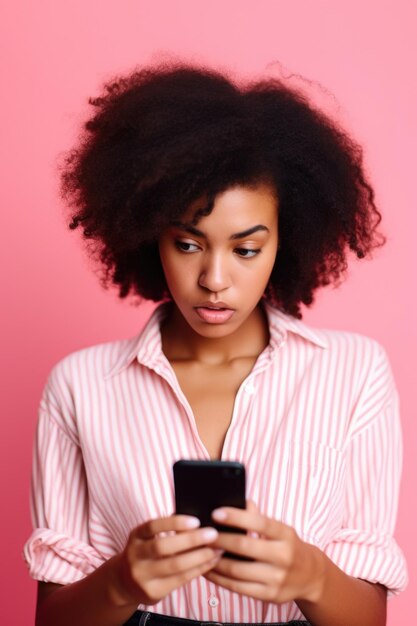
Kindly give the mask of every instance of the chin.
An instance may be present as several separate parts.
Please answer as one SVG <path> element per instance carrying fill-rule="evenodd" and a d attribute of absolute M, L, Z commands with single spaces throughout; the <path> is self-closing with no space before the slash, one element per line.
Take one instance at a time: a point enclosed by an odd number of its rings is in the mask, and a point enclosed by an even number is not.
<path fill-rule="evenodd" d="M 231 334 L 236 330 L 237 330 L 238 326 L 234 325 L 233 326 L 226 324 L 207 324 L 203 323 L 200 325 L 190 325 L 194 332 L 201 336 L 209 338 L 218 338 L 227 336 Z"/>

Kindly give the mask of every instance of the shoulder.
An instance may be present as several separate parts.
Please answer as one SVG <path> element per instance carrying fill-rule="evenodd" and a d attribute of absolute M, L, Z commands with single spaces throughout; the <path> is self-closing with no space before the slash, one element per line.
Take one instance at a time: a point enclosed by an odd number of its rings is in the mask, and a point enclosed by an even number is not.
<path fill-rule="evenodd" d="M 55 409 L 61 413 L 75 414 L 82 406 L 86 406 L 95 398 L 103 397 L 106 390 L 107 376 L 116 363 L 124 360 L 128 354 L 132 353 L 132 348 L 136 345 L 141 333 L 135 337 L 106 342 L 82 348 L 69 353 L 54 364 L 48 373 L 41 398 L 40 409 L 44 408 L 50 415 Z"/>
<path fill-rule="evenodd" d="M 62 358 L 52 366 L 49 375 L 49 382 L 61 384 L 75 379 L 80 376 L 84 376 L 88 375 L 89 378 L 104 379 L 108 372 L 116 361 L 128 350 L 136 338 L 130 338 L 106 342 L 86 347 L 73 351 Z"/>
<path fill-rule="evenodd" d="M 318 372 L 325 375 L 334 394 L 339 390 L 344 399 L 350 398 L 355 408 L 356 422 L 353 426 L 358 429 L 372 422 L 374 418 L 381 414 L 382 409 L 396 406 L 398 399 L 398 392 L 390 361 L 386 351 L 379 341 L 371 337 L 351 331 L 319 329 L 318 333 L 327 347 L 321 351 L 318 360 Z"/>
<path fill-rule="evenodd" d="M 106 398 L 106 375 L 114 363 L 131 345 L 133 339 L 124 339 L 94 345 L 74 351 L 66 355 L 53 365 L 47 377 L 42 393 L 39 406 L 39 419 L 52 423 L 62 431 L 74 442 L 78 443 L 78 425 L 83 415 L 89 416 L 94 407 L 101 401 Z"/>
<path fill-rule="evenodd" d="M 323 363 L 327 363 L 332 369 L 338 369 L 343 371 L 353 379 L 364 382 L 383 377 L 387 379 L 391 377 L 391 369 L 388 355 L 382 344 L 374 338 L 353 331 L 315 328 L 314 333 L 324 347 L 320 352 L 320 359 Z"/>
<path fill-rule="evenodd" d="M 313 327 L 300 320 L 268 307 L 271 335 L 274 339 L 276 345 L 280 348 L 285 343 L 287 357 L 293 362 L 301 363 L 317 376 L 328 381 L 332 386 L 338 380 L 345 389 L 348 384 L 352 394 L 381 383 L 388 393 L 393 392 L 393 378 L 388 356 L 380 342 L 373 338 L 356 332 Z M 279 348 L 275 354 L 281 354 Z"/>
<path fill-rule="evenodd" d="M 387 358 L 386 351 L 380 342 L 372 337 L 355 332 L 345 330 L 321 329 L 314 329 L 315 333 L 323 340 L 330 354 L 340 353 L 340 355 L 355 356 L 365 360 L 365 362 L 374 362 Z"/>
<path fill-rule="evenodd" d="M 137 334 L 131 337 L 102 343 L 76 350 L 66 355 L 53 365 L 46 382 L 45 391 L 53 395 L 63 395 L 65 390 L 75 398 L 81 394 L 89 396 L 89 390 L 102 391 L 110 377 L 116 372 L 122 371 L 144 352 L 156 351 L 161 342 L 159 329 L 160 319 L 164 313 L 164 309 L 160 305 L 151 315 Z"/>
<path fill-rule="evenodd" d="M 316 355 L 323 360 L 348 359 L 346 360 L 361 361 L 363 368 L 388 359 L 384 348 L 376 339 L 356 332 L 313 327 L 298 319 L 268 306 L 267 310 L 270 324 L 271 335 L 278 338 L 278 345 L 282 344 L 283 337 L 293 350 L 311 347 Z"/>
<path fill-rule="evenodd" d="M 345 426 L 350 438 L 357 433 L 363 432 L 373 423 L 377 429 L 384 429 L 386 419 L 391 423 L 390 427 L 394 427 L 398 420 L 398 393 L 390 362 L 385 349 L 377 339 L 358 333 L 344 330 L 314 329 L 314 343 L 312 339 L 307 343 L 304 339 L 302 350 L 308 354 L 304 361 L 308 372 L 307 381 L 316 381 L 315 398 L 321 398 L 324 406 L 333 403 L 339 416 L 339 424 L 345 414 Z M 300 344 L 300 340 L 293 334 L 293 345 Z"/>

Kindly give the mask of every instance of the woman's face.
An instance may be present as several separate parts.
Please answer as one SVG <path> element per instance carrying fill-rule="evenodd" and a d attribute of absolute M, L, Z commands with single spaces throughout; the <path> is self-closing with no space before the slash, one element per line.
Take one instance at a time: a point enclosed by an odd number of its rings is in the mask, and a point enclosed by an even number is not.
<path fill-rule="evenodd" d="M 255 187 L 234 186 L 217 195 L 212 212 L 201 218 L 194 227 L 191 222 L 197 208 L 205 205 L 205 197 L 191 205 L 178 223 L 169 227 L 160 237 L 159 246 L 161 260 L 168 288 L 175 304 L 190 327 L 198 334 L 205 337 L 220 337 L 229 335 L 239 328 L 252 314 L 264 292 L 274 264 L 278 246 L 278 202 L 276 193 L 271 186 L 263 183 Z"/>

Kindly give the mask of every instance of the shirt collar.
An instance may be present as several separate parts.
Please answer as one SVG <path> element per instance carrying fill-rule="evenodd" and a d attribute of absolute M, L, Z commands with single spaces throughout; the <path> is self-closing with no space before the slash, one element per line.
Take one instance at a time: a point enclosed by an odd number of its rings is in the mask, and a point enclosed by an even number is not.
<path fill-rule="evenodd" d="M 142 331 L 134 337 L 123 342 L 121 351 L 105 375 L 104 379 L 110 378 L 124 370 L 135 360 L 144 365 L 150 367 L 154 365 L 163 358 L 160 325 L 167 313 L 170 303 L 163 303 L 155 309 Z M 262 302 L 268 319 L 270 335 L 270 347 L 272 352 L 287 340 L 288 332 L 297 335 L 321 348 L 327 348 L 328 344 L 320 331 L 310 328 L 299 320 L 278 310 L 268 303 Z"/>
<path fill-rule="evenodd" d="M 279 347 L 287 338 L 289 332 L 299 336 L 323 349 L 328 348 L 328 343 L 323 335 L 322 331 L 311 328 L 296 318 L 285 313 L 277 309 L 266 302 L 262 302 L 267 315 L 271 340 L 271 345 L 278 344 Z"/>
<path fill-rule="evenodd" d="M 163 303 L 154 310 L 145 326 L 138 335 L 126 341 L 119 354 L 103 378 L 108 379 L 127 368 L 136 358 L 138 362 L 148 366 L 157 361 L 162 353 L 162 342 L 160 328 L 161 323 L 167 312 L 168 303 Z"/>

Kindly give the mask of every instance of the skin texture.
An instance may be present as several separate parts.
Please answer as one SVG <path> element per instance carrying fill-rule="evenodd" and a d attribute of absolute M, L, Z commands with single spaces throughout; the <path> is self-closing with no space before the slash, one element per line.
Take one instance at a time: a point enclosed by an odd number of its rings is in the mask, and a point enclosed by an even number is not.
<path fill-rule="evenodd" d="M 159 248 L 169 290 L 175 302 L 171 315 L 162 329 L 163 349 L 173 368 L 183 391 L 192 409 L 200 437 L 212 459 L 220 458 L 225 436 L 231 420 L 236 393 L 253 366 L 256 359 L 269 342 L 269 335 L 265 316 L 257 305 L 266 287 L 276 255 L 278 243 L 277 218 L 277 200 L 271 187 L 264 185 L 252 188 L 235 187 L 219 195 L 212 213 L 198 221 L 197 230 L 189 224 L 200 203 L 194 203 L 182 219 L 180 225 L 168 229 L 160 239 Z M 233 309 L 232 317 L 223 324 L 213 324 L 201 319 L 196 310 L 196 304 L 219 301 Z"/>
<path fill-rule="evenodd" d="M 264 184 L 252 189 L 238 186 L 219 194 L 211 214 L 200 219 L 196 227 L 202 236 L 190 233 L 186 229 L 196 210 L 204 201 L 194 203 L 181 220 L 183 227 L 175 226 L 169 227 L 159 240 L 160 256 L 169 291 L 175 303 L 171 317 L 163 329 L 164 352 L 179 354 L 183 345 L 183 357 L 193 356 L 199 360 L 219 363 L 243 352 L 247 346 L 259 348 L 259 336 L 265 322 L 257 306 L 266 288 L 276 257 L 278 245 L 278 220 L 277 199 L 272 188 Z M 194 307 L 207 301 L 222 301 L 226 306 L 235 310 L 232 318 L 224 324 L 211 324 L 201 320 Z M 259 227 L 257 231 L 245 237 L 236 237 L 240 233 Z"/>
<path fill-rule="evenodd" d="M 189 516 L 174 515 L 149 521 L 132 530 L 124 550 L 82 580 L 67 586 L 39 584 L 36 626 L 96 626 L 117 626 L 124 623 L 140 603 L 153 605 L 175 589 L 200 575 L 230 590 L 268 602 L 296 601 L 304 615 L 315 626 L 383 626 L 386 622 L 386 591 L 383 587 L 347 576 L 317 548 L 301 540 L 293 529 L 277 520 L 262 515 L 253 502 L 248 501 L 246 510 L 231 508 L 221 509 L 226 517 L 216 520 L 250 531 L 251 535 L 212 532 L 211 536 L 195 526 Z M 221 424 L 210 422 L 211 408 L 209 399 L 203 404 L 209 406 L 207 413 L 197 404 L 193 407 L 200 434 L 215 429 L 218 438 L 212 441 L 203 440 L 214 456 L 219 452 L 235 392 L 232 386 L 218 394 L 214 393 L 213 377 L 208 374 L 232 363 L 237 364 L 236 386 L 268 342 L 267 324 L 258 304 L 266 287 L 278 248 L 278 201 L 271 188 L 264 184 L 257 187 L 233 187 L 218 196 L 213 211 L 199 220 L 196 226 L 200 234 L 189 232 L 188 224 L 199 204 L 192 205 L 182 218 L 181 225 L 170 226 L 160 237 L 159 248 L 167 283 L 174 302 L 171 313 L 162 329 L 163 351 L 183 379 L 183 387 L 190 397 L 193 386 L 186 388 L 187 372 L 205 372 L 209 396 L 223 396 L 218 407 L 224 418 Z M 234 310 L 233 315 L 223 324 L 208 323 L 197 314 L 195 306 L 220 300 Z M 222 557 L 223 550 L 251 557 L 252 562 L 239 562 Z M 236 235 L 256 226 L 262 226 L 255 232 L 237 239 Z"/>

